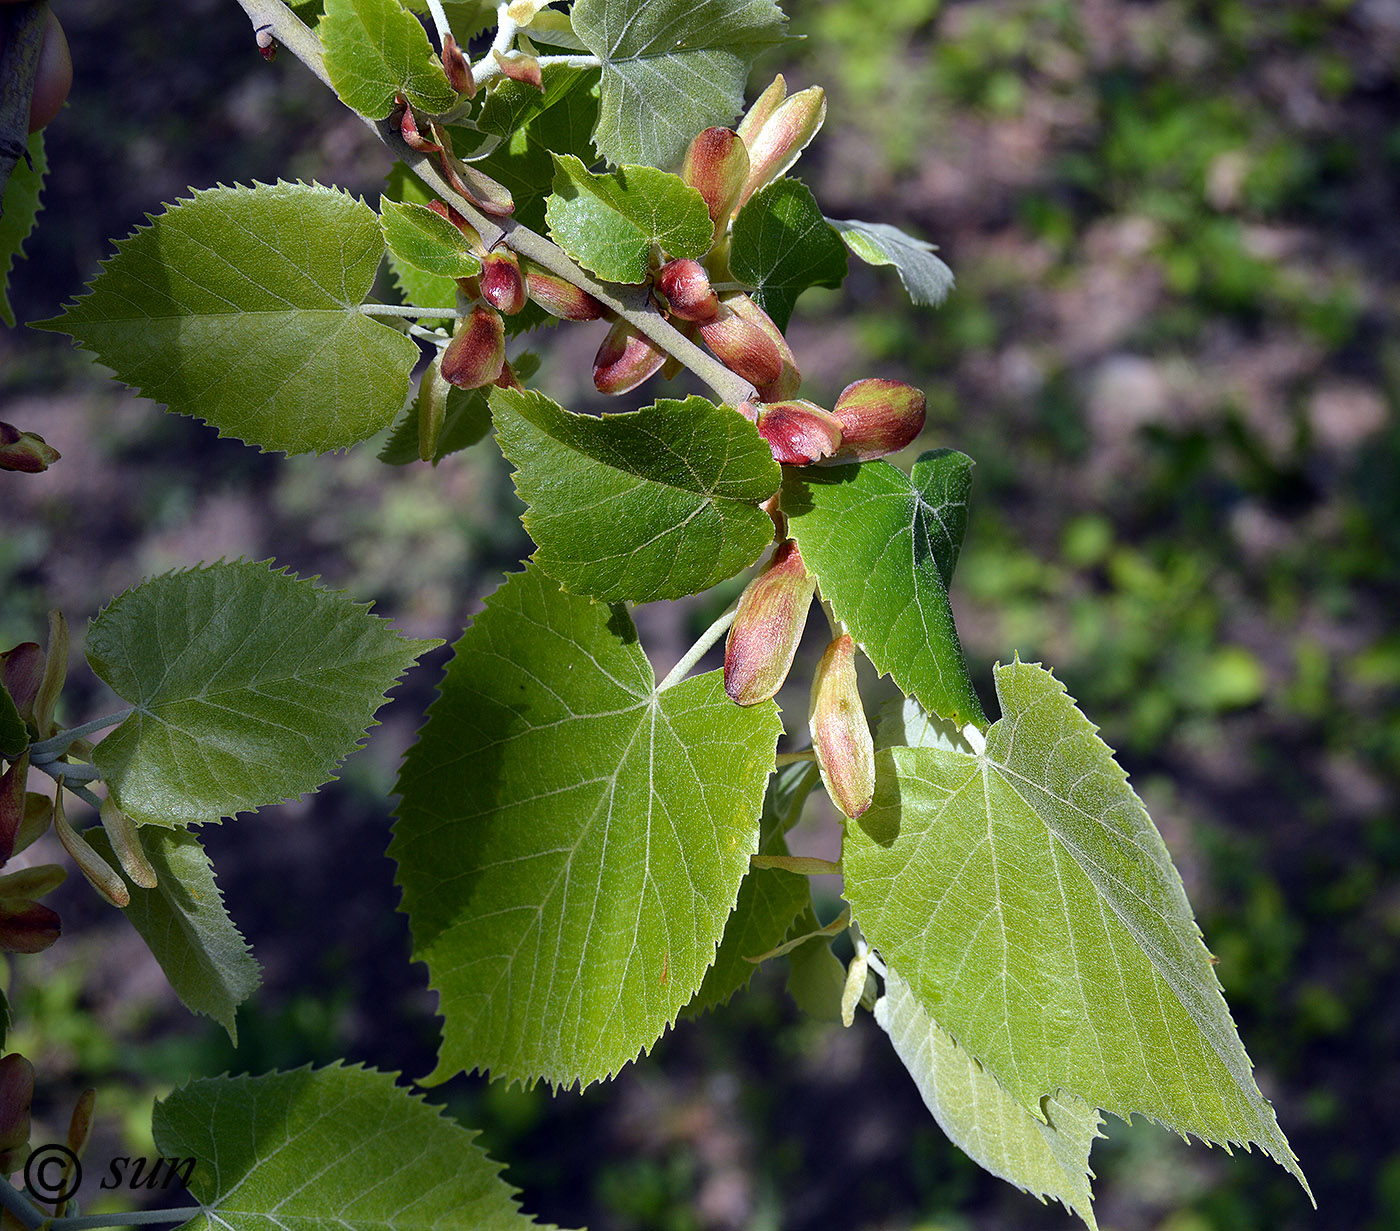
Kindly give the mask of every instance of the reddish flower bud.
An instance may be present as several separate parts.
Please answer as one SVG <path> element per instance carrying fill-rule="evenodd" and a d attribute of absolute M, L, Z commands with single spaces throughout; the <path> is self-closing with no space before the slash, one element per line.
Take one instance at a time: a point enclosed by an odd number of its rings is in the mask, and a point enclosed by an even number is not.
<path fill-rule="evenodd" d="M 766 89 L 749 107 L 738 128 L 738 135 L 744 140 L 746 147 L 751 144 L 767 121 L 786 97 L 786 84 L 782 74 L 778 74 Z"/>
<path fill-rule="evenodd" d="M 421 134 L 412 108 L 401 96 L 397 96 L 395 106 L 396 113 L 401 105 L 402 111 L 398 118 L 400 134 L 405 144 L 410 148 L 421 153 L 442 153 L 442 146 Z"/>
<path fill-rule="evenodd" d="M 754 133 L 744 133 L 749 155 L 750 171 L 739 199 L 740 207 L 757 191 L 778 178 L 795 163 L 801 152 L 821 128 L 826 112 L 824 90 L 814 86 L 800 92 L 781 102 Z"/>
<path fill-rule="evenodd" d="M 593 374 L 595 386 L 601 393 L 613 395 L 625 393 L 635 388 L 657 372 L 665 362 L 668 354 L 649 338 L 641 334 L 625 321 L 619 320 L 613 324 L 595 356 Z"/>
<path fill-rule="evenodd" d="M 0 1174 L 9 1175 L 21 1164 L 31 1134 L 31 1110 L 35 1080 L 35 1071 L 31 1063 L 16 1051 L 0 1058 Z"/>
<path fill-rule="evenodd" d="M 774 459 L 784 464 L 807 465 L 834 454 L 842 445 L 841 424 L 830 414 L 809 401 L 799 399 L 766 405 L 761 408 L 758 424 L 759 433 L 769 442 Z"/>
<path fill-rule="evenodd" d="M 269 26 L 264 26 L 255 31 L 255 41 L 260 54 L 265 61 L 270 63 L 275 60 L 279 44 L 277 42 Z"/>
<path fill-rule="evenodd" d="M 442 61 L 445 73 L 453 89 L 470 99 L 476 95 L 477 86 L 467 58 L 453 35 L 449 32 L 444 38 L 442 44 Z"/>
<path fill-rule="evenodd" d="M 520 382 L 508 360 L 503 365 L 501 374 L 494 383 L 498 387 L 524 391 L 524 387 Z"/>
<path fill-rule="evenodd" d="M 832 461 L 870 460 L 904 448 L 917 437 L 925 422 L 926 401 L 923 392 L 902 382 L 877 378 L 853 382 L 842 391 L 832 412 L 842 426 L 842 445 L 839 456 Z"/>
<path fill-rule="evenodd" d="M 868 808 L 873 798 L 875 775 L 873 741 L 858 691 L 852 637 L 844 633 L 831 642 L 822 658 L 813 681 L 809 717 L 809 727 L 823 782 L 832 800 L 847 817 L 856 818 Z"/>
<path fill-rule="evenodd" d="M 504 324 L 500 314 L 491 308 L 477 305 L 465 320 L 459 322 L 457 331 L 443 352 L 440 362 L 441 376 L 449 383 L 465 389 L 477 388 L 494 382 L 501 374 L 505 360 Z"/>
<path fill-rule="evenodd" d="M 762 329 L 773 341 L 777 348 L 782 361 L 782 369 L 777 379 L 759 386 L 758 391 L 760 400 L 766 402 L 777 402 L 793 398 L 801 387 L 801 375 L 796 365 L 794 355 L 781 331 L 767 314 L 747 294 L 740 293 L 726 296 L 722 302 L 739 316 Z"/>
<path fill-rule="evenodd" d="M 0 951 L 30 954 L 40 952 L 52 946 L 62 933 L 61 919 L 55 911 L 39 903 L 22 899 L 0 900 Z"/>
<path fill-rule="evenodd" d="M 677 259 L 669 262 L 660 269 L 656 278 L 656 291 L 665 302 L 666 308 L 675 316 L 683 320 L 703 323 L 712 320 L 719 313 L 719 299 L 711 287 L 707 271 L 698 261 L 690 259 Z"/>
<path fill-rule="evenodd" d="M 481 296 L 490 304 L 506 315 L 514 315 L 524 307 L 526 302 L 526 287 L 516 255 L 507 249 L 500 248 L 480 257 L 482 268 L 479 277 Z"/>
<path fill-rule="evenodd" d="M 724 668 L 724 686 L 729 697 L 739 705 L 750 706 L 769 699 L 779 691 L 790 669 L 815 589 L 816 579 L 805 568 L 795 542 L 788 540 L 778 545 L 767 568 L 746 587 L 739 601 L 736 617 L 727 637 Z"/>
<path fill-rule="evenodd" d="M 722 303 L 717 314 L 712 320 L 698 324 L 701 336 L 705 343 L 728 368 L 757 387 L 767 385 L 777 380 L 783 372 L 783 359 L 778 347 L 762 328 L 748 321 Z"/>
<path fill-rule="evenodd" d="M 603 305 L 592 295 L 565 279 L 529 262 L 523 264 L 526 291 L 529 297 L 552 315 L 566 320 L 583 321 L 600 319 L 603 313 Z"/>
<path fill-rule="evenodd" d="M 503 56 L 499 51 L 493 50 L 492 55 L 504 75 L 510 78 L 543 92 L 544 88 L 541 68 L 538 61 L 534 56 L 518 53 Z"/>
<path fill-rule="evenodd" d="M 40 473 L 61 457 L 58 451 L 44 441 L 43 437 L 31 432 L 20 430 L 7 423 L 0 422 L 0 470 L 16 471 L 26 473 Z"/>
<path fill-rule="evenodd" d="M 688 185 L 698 190 L 704 199 L 714 226 L 714 240 L 724 233 L 749 174 L 748 152 L 744 142 L 732 129 L 713 127 L 703 131 L 694 138 L 685 156 L 681 176 Z"/>

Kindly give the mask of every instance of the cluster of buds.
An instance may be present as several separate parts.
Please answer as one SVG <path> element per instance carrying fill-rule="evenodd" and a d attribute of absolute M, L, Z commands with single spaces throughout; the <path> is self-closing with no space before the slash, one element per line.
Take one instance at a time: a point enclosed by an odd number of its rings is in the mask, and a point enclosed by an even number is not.
<path fill-rule="evenodd" d="M 0 470 L 16 471 L 26 473 L 40 473 L 60 458 L 59 452 L 44 441 L 43 437 L 35 433 L 19 429 L 8 423 L 0 422 Z"/>
<path fill-rule="evenodd" d="M 871 460 L 906 447 L 918 436 L 925 422 L 926 402 L 923 392 L 900 381 L 869 377 L 846 386 L 831 412 L 805 399 L 789 399 L 758 403 L 746 403 L 739 409 L 754 422 L 769 445 L 775 459 L 784 464 L 805 465 L 821 462 L 832 464 Z"/>

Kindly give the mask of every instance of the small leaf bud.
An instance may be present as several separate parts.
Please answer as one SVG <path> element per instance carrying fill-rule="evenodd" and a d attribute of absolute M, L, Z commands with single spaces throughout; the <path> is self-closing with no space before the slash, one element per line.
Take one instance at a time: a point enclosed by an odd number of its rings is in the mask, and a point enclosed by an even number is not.
<path fill-rule="evenodd" d="M 400 134 L 404 142 L 409 148 L 421 153 L 442 153 L 442 147 L 436 142 L 422 135 L 418 127 L 417 120 L 412 108 L 401 96 L 397 96 L 395 104 L 395 113 L 401 105 L 403 111 L 397 115 Z"/>
<path fill-rule="evenodd" d="M 761 409 L 758 425 L 759 432 L 769 444 L 774 458 L 782 464 L 807 465 L 834 454 L 842 445 L 841 425 L 832 415 L 809 401 L 798 399 L 766 405 Z"/>
<path fill-rule="evenodd" d="M 646 336 L 641 334 L 625 321 L 619 320 L 613 324 L 595 356 L 593 374 L 595 387 L 602 393 L 612 395 L 623 394 L 635 388 L 657 372 L 665 363 L 667 353 Z"/>
<path fill-rule="evenodd" d="M 603 305 L 592 295 L 565 279 L 529 262 L 523 262 L 526 291 L 529 297 L 552 315 L 566 320 L 583 321 L 600 319 L 603 314 Z"/>
<path fill-rule="evenodd" d="M 86 879 L 101 896 L 112 905 L 123 908 L 129 905 L 130 895 L 125 882 L 111 867 L 71 825 L 66 817 L 62 801 L 63 793 L 61 788 L 56 795 L 53 819 L 55 834 Z"/>
<path fill-rule="evenodd" d="M 703 131 L 694 138 L 687 151 L 680 175 L 688 185 L 698 190 L 704 199 L 714 227 L 714 241 L 724 233 L 749 175 L 749 162 L 747 149 L 739 134 L 727 128 L 713 127 Z"/>
<path fill-rule="evenodd" d="M 47 469 L 49 465 L 59 460 L 61 455 L 38 434 L 21 430 L 7 423 L 0 422 L 0 469 L 25 473 L 38 473 Z"/>
<path fill-rule="evenodd" d="M 69 659 L 69 636 L 66 621 L 61 612 L 55 609 L 48 612 L 48 631 L 44 673 L 34 704 L 33 721 L 40 738 L 45 738 L 56 733 L 57 725 L 53 719 L 53 713 L 67 675 Z"/>
<path fill-rule="evenodd" d="M 495 382 L 501 374 L 505 360 L 504 323 L 499 313 L 493 308 L 479 305 L 472 309 L 470 315 L 458 324 L 457 332 L 444 350 L 440 362 L 441 376 L 449 383 L 465 389 L 478 388 Z"/>
<path fill-rule="evenodd" d="M 827 110 L 822 87 L 813 86 L 785 99 L 753 135 L 745 134 L 750 164 L 750 172 L 739 198 L 739 208 L 756 192 L 779 177 L 793 164 L 821 127 Z"/>
<path fill-rule="evenodd" d="M 0 1058 L 0 1174 L 9 1175 L 22 1163 L 31 1132 L 31 1111 L 35 1081 L 35 1071 L 30 1061 L 16 1051 Z"/>
<path fill-rule="evenodd" d="M 46 657 L 38 642 L 23 642 L 0 655 L 0 680 L 14 702 L 23 720 L 32 727 L 34 723 L 35 704 L 44 678 Z"/>
<path fill-rule="evenodd" d="M 460 94 L 464 95 L 469 99 L 474 97 L 477 91 L 477 86 L 468 60 L 455 37 L 449 32 L 444 38 L 442 44 L 442 61 L 445 73 L 451 86 Z"/>
<path fill-rule="evenodd" d="M 838 398 L 832 413 L 842 426 L 842 446 L 837 461 L 874 459 L 903 448 L 917 437 L 925 422 L 926 400 L 922 391 L 900 381 L 872 378 L 855 382 L 847 386 Z"/>
<path fill-rule="evenodd" d="M 516 255 L 507 249 L 501 248 L 481 256 L 481 270 L 479 282 L 482 297 L 504 315 L 516 315 L 526 304 L 526 287 Z"/>
<path fill-rule="evenodd" d="M 78 1097 L 71 1117 L 66 1139 L 68 1147 L 75 1155 L 81 1155 L 90 1139 L 95 1109 L 96 1089 L 87 1087 Z"/>
<path fill-rule="evenodd" d="M 154 889 L 158 883 L 156 871 L 150 863 L 141 844 L 138 828 L 125 813 L 118 808 L 114 799 L 109 795 L 102 804 L 99 815 L 100 820 L 122 869 L 130 880 L 141 888 Z"/>
<path fill-rule="evenodd" d="M 517 52 L 505 56 L 493 49 L 492 54 L 494 59 L 504 75 L 514 80 L 543 92 L 544 88 L 540 64 L 534 56 Z"/>
<path fill-rule="evenodd" d="M 722 302 L 739 316 L 763 330 L 774 342 L 782 361 L 782 369 L 777 379 L 760 386 L 758 390 L 760 400 L 767 402 L 783 401 L 795 397 L 801 385 L 801 375 L 797 367 L 794 356 L 782 332 L 765 312 L 747 294 L 739 293 L 726 296 Z"/>
<path fill-rule="evenodd" d="M 494 216 L 507 216 L 514 212 L 514 202 L 509 190 L 481 169 L 464 163 L 444 148 L 439 157 L 443 176 L 452 188 L 482 212 Z"/>
<path fill-rule="evenodd" d="M 786 97 L 786 84 L 782 74 L 777 74 L 774 79 L 758 98 L 750 105 L 738 128 L 738 134 L 744 141 L 746 146 L 750 145 L 765 124 Z"/>
<path fill-rule="evenodd" d="M 255 42 L 260 54 L 265 61 L 270 63 L 275 60 L 279 45 L 269 25 L 262 25 L 255 30 Z"/>
<path fill-rule="evenodd" d="M 719 313 L 719 300 L 711 285 L 704 267 L 694 259 L 678 259 L 670 261 L 661 268 L 656 277 L 656 290 L 668 311 L 683 320 L 702 323 L 712 320 Z"/>
<path fill-rule="evenodd" d="M 823 655 L 813 681 L 809 717 L 809 727 L 823 782 L 832 800 L 848 818 L 858 817 L 868 808 L 873 798 L 875 775 L 873 741 L 858 691 L 854 657 L 854 644 L 849 634 L 843 634 L 832 641 Z"/>
<path fill-rule="evenodd" d="M 782 376 L 783 360 L 777 346 L 762 328 L 746 320 L 722 303 L 714 319 L 699 324 L 701 336 L 705 343 L 729 369 L 756 386 L 768 385 Z"/>
<path fill-rule="evenodd" d="M 791 667 L 816 585 L 816 578 L 806 570 L 795 542 L 788 540 L 778 546 L 767 568 L 747 586 L 739 600 L 737 612 L 726 642 L 724 677 L 725 692 L 739 705 L 750 706 L 769 699 L 779 691 Z"/>
<path fill-rule="evenodd" d="M 0 900 L 0 951 L 31 954 L 41 952 L 50 947 L 59 939 L 62 930 L 61 919 L 51 908 L 30 900 L 20 899 Z"/>

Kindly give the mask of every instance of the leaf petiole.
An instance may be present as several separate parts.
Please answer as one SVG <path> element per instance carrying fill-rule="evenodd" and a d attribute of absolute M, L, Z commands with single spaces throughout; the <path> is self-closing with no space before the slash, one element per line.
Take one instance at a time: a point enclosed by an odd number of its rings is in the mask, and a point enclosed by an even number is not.
<path fill-rule="evenodd" d="M 702 657 L 727 630 L 733 622 L 737 613 L 738 600 L 709 627 L 683 656 L 655 689 L 658 694 L 679 683 Z"/>
<path fill-rule="evenodd" d="M 104 728 L 115 725 L 123 721 L 134 711 L 134 707 L 128 707 L 120 711 L 94 719 L 77 727 L 62 730 L 44 740 L 36 742 L 30 746 L 31 764 L 41 766 L 64 755 L 75 741 Z"/>

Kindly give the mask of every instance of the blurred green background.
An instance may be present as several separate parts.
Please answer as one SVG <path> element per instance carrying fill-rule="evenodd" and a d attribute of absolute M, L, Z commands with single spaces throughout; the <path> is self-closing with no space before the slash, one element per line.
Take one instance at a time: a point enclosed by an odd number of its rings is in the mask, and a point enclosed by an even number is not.
<path fill-rule="evenodd" d="M 954 445 L 977 459 L 975 502 L 954 596 L 975 679 L 1012 653 L 1053 666 L 1127 766 L 1181 869 L 1242 1035 L 1319 1199 L 1319 1212 L 1265 1159 L 1186 1145 L 1151 1124 L 1112 1125 L 1094 1153 L 1100 1225 L 1118 1231 L 1400 1227 L 1400 830 L 1395 822 L 1400 763 L 1400 426 L 1400 4 L 1395 0 L 883 0 L 789 0 L 793 30 L 807 36 L 754 75 L 827 87 L 829 122 L 797 168 L 830 215 L 894 222 L 938 242 L 959 283 L 941 310 L 911 310 L 891 273 L 855 265 L 843 291 L 810 294 L 789 335 L 815 401 L 868 374 L 909 379 L 930 395 L 925 447 Z M 17 329 L 0 337 L 0 417 L 44 434 L 65 456 L 47 475 L 0 478 L 0 645 L 38 636 L 52 604 L 76 624 L 142 575 L 221 556 L 269 557 L 375 602 L 410 634 L 448 637 L 527 550 L 506 468 L 489 441 L 439 467 L 387 471 L 368 448 L 328 459 L 266 457 L 131 397 L 60 340 Z M 767 971 L 725 1010 L 683 1026 L 609 1087 L 555 1097 L 462 1079 L 442 1094 L 509 1167 L 529 1210 L 562 1225 L 610 1228 L 1052 1228 L 1072 1223 L 979 1171 L 945 1142 L 869 1016 L 848 1031 L 801 1020 Z M 373 740 L 326 793 L 207 833 L 231 910 L 268 970 L 264 992 L 241 1018 L 239 1049 L 182 1011 L 126 926 L 75 886 L 61 900 L 68 934 L 50 953 L 13 962 L 14 1044 L 41 1068 L 41 1124 L 84 1082 L 100 1084 L 107 1144 L 139 1141 L 150 1097 L 188 1074 L 350 1059 L 420 1075 L 429 1069 L 437 1030 L 383 854 L 393 768 L 428 702 L 441 653 L 403 686 Z M 335 182 L 376 199 L 385 156 L 289 56 L 265 67 L 232 0 L 57 1 L 77 64 L 72 103 L 50 129 L 48 208 L 12 283 L 20 320 L 50 316 L 91 277 L 113 238 L 191 186 L 297 177 Z M 585 327 L 550 338 L 541 383 L 567 405 L 596 408 L 587 372 L 599 333 Z M 739 588 L 639 613 L 644 639 L 665 660 Z M 75 665 L 69 717 L 98 713 L 96 685 Z M 812 816 L 811 851 L 832 855 L 829 817 Z"/>

